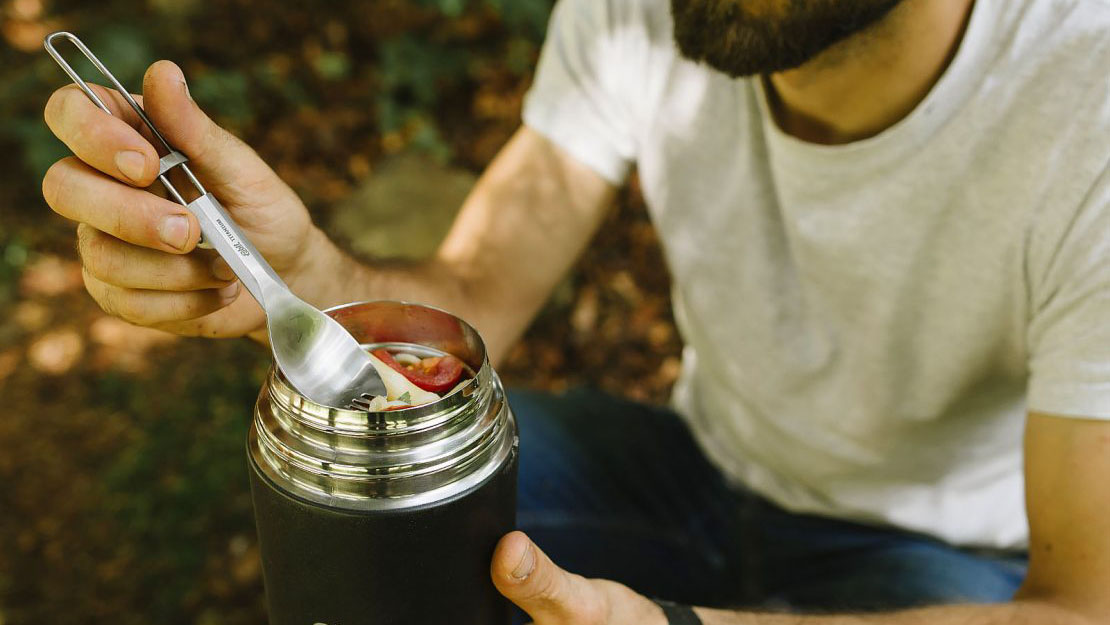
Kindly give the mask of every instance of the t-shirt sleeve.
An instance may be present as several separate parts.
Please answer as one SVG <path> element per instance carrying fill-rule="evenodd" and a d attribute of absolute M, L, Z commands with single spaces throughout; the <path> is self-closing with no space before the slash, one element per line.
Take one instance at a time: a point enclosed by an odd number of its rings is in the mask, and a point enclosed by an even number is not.
<path fill-rule="evenodd" d="M 1066 226 L 1058 243 L 1046 254 L 1043 272 L 1030 267 L 1032 313 L 1028 327 L 1029 371 L 1028 408 L 1033 412 L 1110 420 L 1110 169 L 1104 169 L 1100 178 Z"/>
<path fill-rule="evenodd" d="M 631 129 L 631 117 L 622 92 L 632 70 L 624 56 L 624 29 L 614 27 L 613 0 L 560 0 L 554 8 L 533 84 L 523 104 L 523 120 L 526 125 L 541 134 L 612 183 L 619 184 L 626 178 L 635 152 L 635 143 Z"/>

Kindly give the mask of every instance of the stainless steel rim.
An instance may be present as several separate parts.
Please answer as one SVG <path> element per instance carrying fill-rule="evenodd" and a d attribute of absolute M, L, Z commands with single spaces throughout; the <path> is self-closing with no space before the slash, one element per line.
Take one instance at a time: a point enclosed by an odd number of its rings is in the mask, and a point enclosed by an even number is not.
<path fill-rule="evenodd" d="M 360 511 L 408 508 L 452 498 L 482 484 L 510 459 L 517 445 L 515 422 L 499 379 L 489 365 L 481 339 L 473 328 L 446 312 L 420 305 L 395 302 L 365 302 L 333 308 L 327 312 L 338 317 L 379 309 L 391 314 L 408 312 L 458 324 L 447 326 L 450 332 L 457 332 L 470 351 L 465 359 L 469 365 L 480 364 L 472 381 L 433 404 L 398 411 L 370 412 L 334 408 L 314 403 L 298 394 L 275 367 L 257 401 L 247 447 L 254 465 L 274 484 L 296 497 L 331 507 Z M 357 327 L 348 328 L 358 337 Z"/>

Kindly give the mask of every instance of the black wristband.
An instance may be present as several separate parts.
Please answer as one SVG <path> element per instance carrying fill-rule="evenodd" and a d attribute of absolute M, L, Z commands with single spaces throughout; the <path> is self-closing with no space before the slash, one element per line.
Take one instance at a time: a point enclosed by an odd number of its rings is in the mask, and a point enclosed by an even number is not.
<path fill-rule="evenodd" d="M 703 625 L 701 620 L 690 606 L 683 605 L 659 599 L 651 599 L 662 609 L 667 621 L 668 625 Z"/>

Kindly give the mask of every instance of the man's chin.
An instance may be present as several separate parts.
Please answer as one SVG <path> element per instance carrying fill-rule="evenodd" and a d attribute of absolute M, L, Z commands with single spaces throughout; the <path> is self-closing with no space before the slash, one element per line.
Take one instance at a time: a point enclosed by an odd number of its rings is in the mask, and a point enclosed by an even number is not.
<path fill-rule="evenodd" d="M 768 74 L 790 70 L 802 66 L 820 54 L 824 50 L 819 50 L 807 55 L 800 55 L 790 56 L 778 55 L 768 58 L 763 58 L 753 55 L 740 57 L 705 54 L 692 50 L 684 50 L 680 45 L 679 52 L 685 59 L 704 64 L 712 69 L 725 74 L 733 78 L 740 78 Z"/>
<path fill-rule="evenodd" d="M 838 2 L 823 0 L 794 0 L 784 14 L 774 17 L 750 15 L 737 0 L 671 0 L 671 10 L 674 23 L 674 40 L 681 55 L 690 60 L 702 63 L 733 78 L 786 71 L 802 66 L 835 44 L 873 25 L 884 18 L 902 0 L 842 0 Z"/>

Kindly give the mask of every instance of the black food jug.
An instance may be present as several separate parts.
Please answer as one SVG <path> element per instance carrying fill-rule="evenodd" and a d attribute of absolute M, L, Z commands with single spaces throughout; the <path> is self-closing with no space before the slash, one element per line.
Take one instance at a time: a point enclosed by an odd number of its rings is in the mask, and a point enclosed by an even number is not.
<path fill-rule="evenodd" d="M 462 360 L 471 378 L 431 404 L 381 412 L 358 411 L 315 404 L 297 393 L 275 367 L 259 395 L 248 439 L 250 478 L 271 625 L 506 625 L 510 618 L 509 605 L 494 589 L 488 571 L 495 542 L 514 527 L 518 444 L 515 423 L 499 379 L 490 366 L 478 332 L 456 316 L 431 307 L 398 302 L 369 302 L 346 305 L 327 311 L 369 349 L 398 349 L 424 356 L 450 354 Z"/>

